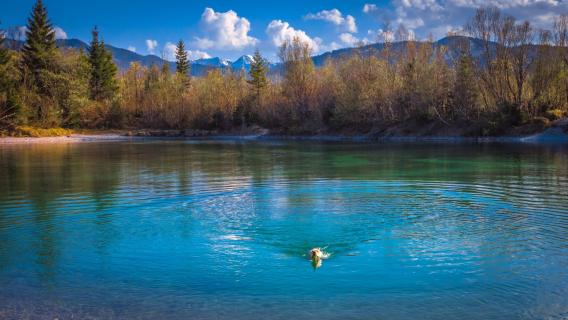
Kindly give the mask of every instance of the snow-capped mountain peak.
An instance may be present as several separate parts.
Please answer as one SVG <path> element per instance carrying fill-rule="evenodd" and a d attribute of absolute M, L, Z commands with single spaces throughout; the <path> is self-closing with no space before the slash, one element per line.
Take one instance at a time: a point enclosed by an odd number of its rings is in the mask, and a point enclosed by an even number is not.
<path fill-rule="evenodd" d="M 231 64 L 232 69 L 249 69 L 250 66 L 254 59 L 252 55 L 244 55 L 242 56 Z"/>
<path fill-rule="evenodd" d="M 201 59 L 194 61 L 194 63 L 202 65 L 210 66 L 215 67 L 226 67 L 230 65 L 232 63 L 228 60 L 219 58 L 220 57 L 213 57 L 215 58 Z"/>

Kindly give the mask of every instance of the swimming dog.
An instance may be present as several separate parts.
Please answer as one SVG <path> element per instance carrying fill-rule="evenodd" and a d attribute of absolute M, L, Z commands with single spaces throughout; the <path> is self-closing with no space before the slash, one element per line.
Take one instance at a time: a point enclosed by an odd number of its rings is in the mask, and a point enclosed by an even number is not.
<path fill-rule="evenodd" d="M 324 254 L 321 248 L 314 248 L 310 250 L 310 258 L 313 260 L 317 259 L 320 260 L 324 258 Z"/>
<path fill-rule="evenodd" d="M 331 255 L 324 251 L 325 248 L 314 248 L 309 251 L 310 260 L 314 269 L 315 270 L 321 267 L 322 265 L 322 260 L 326 259 Z"/>

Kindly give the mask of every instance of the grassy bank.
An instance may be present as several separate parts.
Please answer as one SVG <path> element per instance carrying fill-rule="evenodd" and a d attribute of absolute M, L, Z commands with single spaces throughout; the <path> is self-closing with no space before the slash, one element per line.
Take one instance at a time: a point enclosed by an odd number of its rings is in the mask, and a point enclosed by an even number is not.
<path fill-rule="evenodd" d="M 17 127 L 6 128 L 0 131 L 0 137 L 32 137 L 36 138 L 45 137 L 55 137 L 68 136 L 74 133 L 74 131 L 69 129 L 61 128 L 40 128 L 28 126 L 15 126 Z"/>

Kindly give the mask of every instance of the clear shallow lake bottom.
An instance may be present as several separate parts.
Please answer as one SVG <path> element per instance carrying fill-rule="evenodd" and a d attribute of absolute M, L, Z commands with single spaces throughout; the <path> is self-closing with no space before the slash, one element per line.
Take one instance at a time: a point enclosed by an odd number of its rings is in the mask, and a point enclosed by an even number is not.
<path fill-rule="evenodd" d="M 151 141 L 131 142 L 0 146 L 0 319 L 432 319 L 568 319 L 568 149 L 550 146 L 471 144 L 344 144 L 332 143 Z M 315 271 L 306 254 L 312 247 L 326 247 L 331 256 Z"/>

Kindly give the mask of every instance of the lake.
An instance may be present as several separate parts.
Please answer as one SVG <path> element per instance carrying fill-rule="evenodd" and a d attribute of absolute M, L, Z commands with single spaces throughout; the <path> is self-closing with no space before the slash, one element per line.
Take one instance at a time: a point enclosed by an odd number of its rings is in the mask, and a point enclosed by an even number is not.
<path fill-rule="evenodd" d="M 67 319 L 409 319 L 568 319 L 568 151 L 567 147 L 493 144 L 433 144 L 394 143 L 374 144 L 293 142 L 159 141 L 0 146 L 0 319 Z M 317 246 L 332 254 L 319 268 L 313 266 L 306 253 Z"/>

